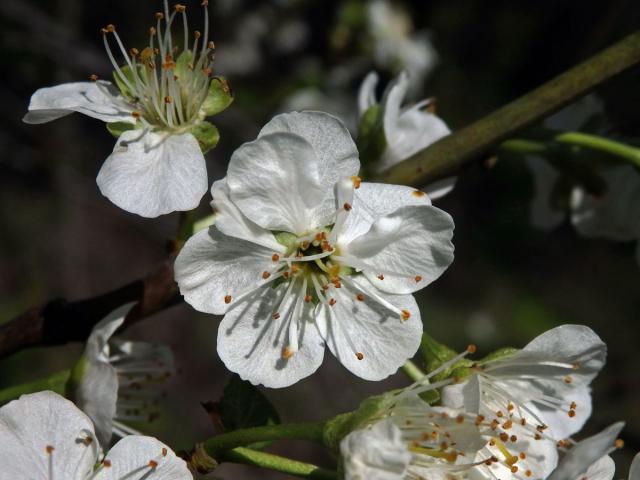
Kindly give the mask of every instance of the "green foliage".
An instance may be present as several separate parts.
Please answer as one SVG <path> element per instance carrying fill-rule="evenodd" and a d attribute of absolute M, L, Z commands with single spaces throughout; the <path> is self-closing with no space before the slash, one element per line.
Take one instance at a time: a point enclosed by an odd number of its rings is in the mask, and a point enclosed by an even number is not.
<path fill-rule="evenodd" d="M 216 146 L 219 140 L 220 136 L 218 129 L 212 124 L 209 122 L 203 121 L 198 123 L 188 131 L 197 139 L 203 154 L 208 152 Z"/>
<path fill-rule="evenodd" d="M 121 136 L 120 135 L 126 131 L 135 129 L 140 127 L 132 123 L 126 122 L 112 122 L 105 125 L 110 134 L 117 139 Z"/>
<path fill-rule="evenodd" d="M 219 76 L 213 78 L 209 87 L 209 93 L 202 106 L 202 109 L 206 116 L 211 116 L 221 112 L 227 108 L 234 101 L 234 96 L 231 88 L 227 81 L 224 77 Z"/>

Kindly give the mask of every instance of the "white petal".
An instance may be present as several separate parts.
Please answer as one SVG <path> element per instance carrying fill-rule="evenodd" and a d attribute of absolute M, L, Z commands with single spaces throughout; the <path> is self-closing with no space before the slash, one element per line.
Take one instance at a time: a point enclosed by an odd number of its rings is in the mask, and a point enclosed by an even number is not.
<path fill-rule="evenodd" d="M 364 79 L 360 87 L 358 95 L 358 102 L 359 116 L 361 117 L 369 108 L 377 103 L 375 90 L 378 83 L 378 77 L 377 73 L 372 71 Z"/>
<path fill-rule="evenodd" d="M 412 458 L 407 446 L 403 441 L 400 429 L 390 420 L 386 419 L 379 422 L 370 427 L 352 432 L 341 441 L 340 448 L 343 460 L 346 480 L 402 480 Z"/>
<path fill-rule="evenodd" d="M 430 205 L 431 202 L 427 194 L 407 186 L 362 182 L 359 189 L 355 189 L 352 204 L 352 209 L 337 233 L 338 243 L 342 245 L 346 245 L 360 235 L 368 231 L 373 223 L 378 219 L 395 211 L 402 207 L 412 205 Z"/>
<path fill-rule="evenodd" d="M 272 261 L 273 251 L 247 241 L 224 235 L 214 226 L 197 233 L 186 242 L 175 261 L 175 279 L 185 300 L 199 311 L 216 314 L 224 314 L 229 304 L 224 298 L 230 296 L 232 300 L 244 292 L 256 287 L 263 281 L 263 272 L 273 272 L 278 264 Z"/>
<path fill-rule="evenodd" d="M 318 168 L 323 184 L 332 187 L 341 178 L 357 175 L 360 168 L 357 148 L 347 128 L 339 119 L 327 113 L 315 111 L 304 111 L 302 112 L 293 112 L 277 115 L 263 127 L 258 138 L 268 134 L 286 132 L 299 135 L 311 145 L 320 164 Z"/>
<path fill-rule="evenodd" d="M 354 374 L 366 380 L 381 380 L 396 372 L 417 351 L 422 333 L 422 323 L 419 310 L 412 295 L 392 295 L 376 290 L 367 279 L 360 276 L 354 276 L 342 282 L 341 288 L 330 287 L 326 294 L 328 298 L 333 298 L 337 301 L 332 307 L 323 303 L 319 308 L 317 318 L 326 342 L 332 352 L 341 363 Z M 398 309 L 407 311 L 411 314 L 407 320 L 403 321 L 398 313 L 392 311 L 373 298 L 374 294 Z M 357 300 L 357 294 L 364 294 L 364 301 Z M 355 288 L 351 287 L 347 282 L 354 282 Z"/>
<path fill-rule="evenodd" d="M 615 470 L 615 464 L 611 456 L 605 455 L 595 462 L 587 469 L 585 473 L 571 480 L 611 480 L 614 478 Z M 631 479 L 631 474 L 629 478 Z"/>
<path fill-rule="evenodd" d="M 552 203 L 552 194 L 555 184 L 559 177 L 557 170 L 548 164 L 546 160 L 540 157 L 534 156 L 526 156 L 525 161 L 533 176 L 534 196 L 531 204 L 530 211 L 531 221 L 534 227 L 543 230 L 550 230 L 561 224 L 566 215 L 563 211 L 553 208 Z"/>
<path fill-rule="evenodd" d="M 259 226 L 247 218 L 230 199 L 228 186 L 225 179 L 214 182 L 211 191 L 213 200 L 211 205 L 216 209 L 215 224 L 220 231 L 226 235 L 238 238 L 252 242 L 279 253 L 284 253 L 285 247 L 278 243 L 271 232 Z"/>
<path fill-rule="evenodd" d="M 599 433 L 580 442 L 570 449 L 563 458 L 554 472 L 549 476 L 549 480 L 578 480 L 583 473 L 594 463 L 609 452 L 613 446 L 620 432 L 624 426 L 624 422 L 617 422 Z"/>
<path fill-rule="evenodd" d="M 419 290 L 437 279 L 448 267 L 454 259 L 452 239 L 454 226 L 452 218 L 445 212 L 430 205 L 404 207 L 379 219 L 373 224 L 368 232 L 358 237 L 346 246 L 340 245 L 342 254 L 346 263 L 362 270 L 369 280 L 378 288 L 390 293 L 406 294 Z M 384 279 L 378 278 L 382 274 Z"/>
<path fill-rule="evenodd" d="M 332 192 L 333 184 L 326 183 L 327 177 L 323 177 L 323 167 L 310 144 L 302 137 L 289 133 L 275 133 L 267 135 L 263 135 L 253 142 L 245 143 L 233 153 L 228 169 L 227 182 L 233 203 L 251 220 L 262 227 L 271 230 L 282 230 L 294 233 L 302 234 L 313 228 L 322 226 L 332 222 L 335 211 Z"/>
<path fill-rule="evenodd" d="M 601 197 L 595 197 L 589 194 L 582 195 L 580 205 L 575 205 L 571 220 L 581 234 L 592 237 L 601 237 L 621 241 L 628 241 L 638 238 L 640 231 L 640 211 L 637 207 L 640 203 L 640 172 L 629 164 L 609 169 L 602 174 L 607 189 Z"/>
<path fill-rule="evenodd" d="M 81 82 L 64 84 L 37 90 L 32 97 L 28 108 L 29 112 L 25 116 L 23 120 L 27 123 L 36 124 L 48 122 L 67 115 L 75 111 L 106 122 L 121 122 L 136 123 L 132 115 L 133 107 L 125 102 L 115 87 L 105 80 L 97 82 Z"/>
<path fill-rule="evenodd" d="M 385 92 L 382 99 L 383 111 L 383 124 L 385 135 L 387 139 L 387 145 L 393 142 L 393 138 L 397 135 L 398 124 L 400 116 L 401 108 L 409 87 L 409 79 L 406 72 L 402 71 L 394 81 L 389 86 Z"/>
<path fill-rule="evenodd" d="M 445 196 L 453 190 L 457 181 L 457 177 L 448 177 L 441 180 L 436 181 L 431 183 L 424 188 L 424 190 L 432 201 L 441 198 Z"/>
<path fill-rule="evenodd" d="M 106 160 L 97 177 L 97 182 L 101 192 L 115 204 L 125 210 L 146 217 L 154 217 L 176 211 L 192 210 L 198 206 L 202 197 L 207 191 L 207 174 L 205 161 L 198 143 L 194 136 L 189 133 L 165 136 L 157 133 L 147 133 L 142 138 L 140 130 L 131 130 L 123 133 L 118 140 L 113 152 Z"/>
<path fill-rule="evenodd" d="M 125 318 L 135 303 L 131 302 L 124 305 L 116 309 L 94 326 L 87 340 L 84 355 L 90 362 L 99 361 L 107 362 L 109 355 L 108 341 L 116 331 L 124 322 Z"/>
<path fill-rule="evenodd" d="M 322 362 L 325 346 L 313 320 L 313 304 L 302 301 L 296 310 L 297 295 L 291 294 L 280 304 L 289 282 L 285 282 L 276 287 L 264 286 L 255 297 L 239 304 L 228 312 L 219 326 L 217 344 L 218 353 L 228 369 L 239 374 L 241 378 L 255 384 L 261 384 L 271 388 L 279 388 L 291 385 L 315 372 Z M 283 357 L 284 348 L 289 345 L 289 322 L 297 322 L 297 337 L 298 349 L 288 360 Z M 279 318 L 273 318 L 277 310 Z"/>
<path fill-rule="evenodd" d="M 629 480 L 640 480 L 640 453 L 638 453 L 634 458 L 631 465 L 629 475 Z"/>
<path fill-rule="evenodd" d="M 180 458 L 167 446 L 155 438 L 135 435 L 122 438 L 107 454 L 105 458 L 110 462 L 109 468 L 103 467 L 95 477 L 96 480 L 122 480 L 132 478 L 142 478 L 152 480 L 189 480 L 193 478 L 187 467 L 186 463 Z"/>
<path fill-rule="evenodd" d="M 73 405 L 73 403 L 50 391 L 45 391 L 28 395 L 24 395 L 0 408 L 0 479 L 4 480 L 52 478 L 70 480 L 84 480 L 97 458 L 98 446 L 95 440 L 88 445 L 81 440 L 93 437 L 93 426 L 89 418 Z M 52 453 L 47 453 L 47 447 L 53 447 Z M 50 476 L 50 460 L 53 470 Z"/>

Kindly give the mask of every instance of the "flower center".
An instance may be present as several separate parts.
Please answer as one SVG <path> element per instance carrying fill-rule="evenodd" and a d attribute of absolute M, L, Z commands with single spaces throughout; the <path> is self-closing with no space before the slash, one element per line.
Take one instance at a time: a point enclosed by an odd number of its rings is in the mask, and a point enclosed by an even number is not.
<path fill-rule="evenodd" d="M 168 0 L 164 0 L 164 12 L 156 12 L 156 25 L 149 28 L 149 44 L 143 49 L 132 48 L 127 52 L 116 30 L 115 26 L 111 24 L 102 29 L 104 45 L 110 60 L 115 70 L 114 77 L 124 97 L 138 108 L 132 114 L 136 120 L 140 120 L 145 128 L 156 128 L 174 130 L 180 130 L 191 126 L 203 118 L 201 108 L 207 97 L 212 74 L 212 66 L 214 54 L 214 43 L 208 40 L 208 0 L 202 2 L 205 15 L 204 34 L 196 30 L 193 34 L 193 43 L 189 44 L 190 40 L 186 8 L 183 4 L 176 4 L 170 13 Z M 184 36 L 182 48 L 173 44 L 171 28 L 178 17 L 182 17 Z M 115 59 L 108 40 L 109 34 L 113 35 L 118 48 L 127 64 L 121 67 Z"/>

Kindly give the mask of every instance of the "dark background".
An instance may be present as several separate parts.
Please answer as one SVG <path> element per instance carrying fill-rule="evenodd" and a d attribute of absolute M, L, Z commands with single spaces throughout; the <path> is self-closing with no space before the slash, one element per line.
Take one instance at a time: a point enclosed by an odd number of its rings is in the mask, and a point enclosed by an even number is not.
<path fill-rule="evenodd" d="M 2 0 L 0 4 L 1 105 L 0 126 L 0 322 L 50 298 L 78 299 L 99 294 L 144 275 L 165 256 L 165 242 L 175 234 L 177 213 L 149 221 L 118 209 L 101 196 L 95 184 L 96 173 L 115 144 L 101 122 L 76 114 L 47 125 L 31 126 L 21 123 L 31 94 L 39 87 L 86 79 L 93 73 L 108 79 L 111 69 L 103 50 L 99 27 L 114 22 L 128 47 L 142 48 L 155 11 L 161 8 L 160 1 Z M 505 345 L 520 347 L 543 330 L 565 322 L 590 325 L 610 347 L 607 367 L 594 383 L 594 414 L 584 433 L 593 433 L 619 418 L 626 421 L 624 450 L 613 455 L 618 463 L 617 477 L 626 477 L 629 461 L 640 448 L 640 378 L 637 355 L 640 338 L 640 267 L 634 262 L 634 245 L 580 238 L 568 224 L 546 233 L 533 229 L 528 220 L 533 181 L 522 161 L 506 160 L 490 170 L 474 167 L 464 171 L 454 192 L 437 204 L 456 219 L 456 261 L 440 280 L 418 294 L 427 332 L 457 349 L 476 341 L 482 354 Z M 640 25 L 640 8 L 635 0 L 591 1 L 440 1 L 404 3 L 418 30 L 427 29 L 441 60 L 414 97 L 437 96 L 439 115 L 455 130 L 483 116 L 633 31 Z M 217 74 L 228 76 L 237 98 L 229 110 L 213 119 L 222 134 L 219 146 L 208 155 L 209 181 L 222 177 L 231 152 L 242 142 L 253 139 L 261 126 L 275 113 L 286 109 L 291 95 L 303 88 L 317 88 L 336 100 L 347 116 L 356 117 L 356 87 L 372 65 L 367 36 L 358 17 L 364 6 L 361 2 L 211 1 L 212 35 L 217 47 Z M 125 337 L 169 343 L 174 347 L 180 372 L 169 386 L 162 419 L 144 429 L 177 448 L 186 448 L 214 432 L 199 402 L 218 398 L 229 375 L 215 353 L 217 319 L 182 305 L 145 320 L 125 333 Z M 353 408 L 369 395 L 409 383 L 401 372 L 384 382 L 372 383 L 353 377 L 328 354 L 317 374 L 287 389 L 264 391 L 286 421 L 319 420 Z M 640 75 L 637 69 L 611 81 L 596 92 L 605 101 L 605 112 L 614 134 L 637 138 L 640 133 Z M 76 344 L 62 347 L 29 350 L 0 361 L 0 388 L 70 367 L 83 346 Z M 330 466 L 330 461 L 313 445 L 282 443 L 273 450 Z M 225 465 L 218 472 L 222 478 L 283 478 L 246 467 Z M 199 2 L 187 2 L 192 24 L 201 25 Z M 344 67 L 350 74 L 337 79 L 335 73 Z M 204 198 L 200 209 L 206 215 L 208 198 Z M 381 70 L 384 80 L 395 72 Z"/>

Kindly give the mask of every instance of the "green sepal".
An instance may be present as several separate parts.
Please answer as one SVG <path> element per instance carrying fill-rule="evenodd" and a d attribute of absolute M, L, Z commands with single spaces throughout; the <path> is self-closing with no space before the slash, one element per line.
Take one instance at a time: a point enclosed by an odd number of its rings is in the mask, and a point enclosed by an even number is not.
<path fill-rule="evenodd" d="M 437 341 L 424 332 L 423 334 L 420 347 L 420 351 L 426 367 L 427 372 L 432 372 L 448 361 L 455 357 L 457 353 L 445 345 Z M 439 374 L 434 377 L 435 382 L 452 376 L 453 371 L 462 367 L 469 367 L 474 363 L 467 359 L 463 358 Z"/>
<path fill-rule="evenodd" d="M 126 131 L 133 130 L 140 127 L 136 124 L 125 122 L 111 122 L 106 124 L 106 128 L 113 137 L 117 139 Z"/>
<path fill-rule="evenodd" d="M 474 363 L 478 365 L 482 365 L 509 357 L 519 351 L 519 349 L 512 347 L 504 347 L 499 349 L 492 352 L 480 360 Z"/>
<path fill-rule="evenodd" d="M 245 428 L 269 425 L 275 425 L 281 423 L 278 413 L 273 405 L 258 388 L 234 374 L 225 387 L 221 398 L 217 405 L 217 409 L 219 413 L 221 422 L 227 432 Z M 255 449 L 261 449 L 266 447 L 272 442 L 260 442 L 246 446 Z"/>
<path fill-rule="evenodd" d="M 174 75 L 180 80 L 184 79 L 188 76 L 191 75 L 192 71 L 189 67 L 190 63 L 191 65 L 193 56 L 191 50 L 184 50 L 178 57 L 175 62 L 176 66 L 173 70 Z"/>
<path fill-rule="evenodd" d="M 192 235 L 215 224 L 216 213 L 209 215 L 198 220 L 193 223 Z"/>
<path fill-rule="evenodd" d="M 73 401 L 83 379 L 88 366 L 88 361 L 84 355 L 79 358 L 79 359 L 74 365 L 70 372 L 69 377 L 65 385 L 65 397 Z"/>
<path fill-rule="evenodd" d="M 231 88 L 225 77 L 218 76 L 213 78 L 209 86 L 209 92 L 201 108 L 205 115 L 206 116 L 211 116 L 221 112 L 227 108 L 234 101 L 234 96 Z"/>
<path fill-rule="evenodd" d="M 115 83 L 118 88 L 123 96 L 130 101 L 135 99 L 135 95 L 130 90 L 126 83 L 121 79 L 120 75 L 116 70 L 112 74 Z M 127 65 L 120 67 L 120 69 L 126 79 L 131 85 L 135 85 L 135 78 L 131 68 Z"/>
<path fill-rule="evenodd" d="M 430 405 L 433 405 L 439 401 L 441 397 L 439 391 L 434 389 L 435 390 L 428 390 L 419 394 L 419 397 L 424 401 Z"/>
<path fill-rule="evenodd" d="M 188 131 L 197 139 L 203 154 L 205 154 L 216 146 L 220 137 L 218 129 L 211 122 L 201 121 L 191 128 Z"/>
<path fill-rule="evenodd" d="M 362 116 L 359 125 L 357 140 L 357 145 L 364 168 L 378 161 L 386 149 L 387 145 L 386 139 L 382 122 L 382 109 L 378 103 L 368 108 Z"/>
<path fill-rule="evenodd" d="M 291 250 L 297 247 L 298 241 L 298 237 L 294 234 L 284 231 L 277 231 L 273 233 L 276 241 L 287 248 L 287 250 Z"/>

